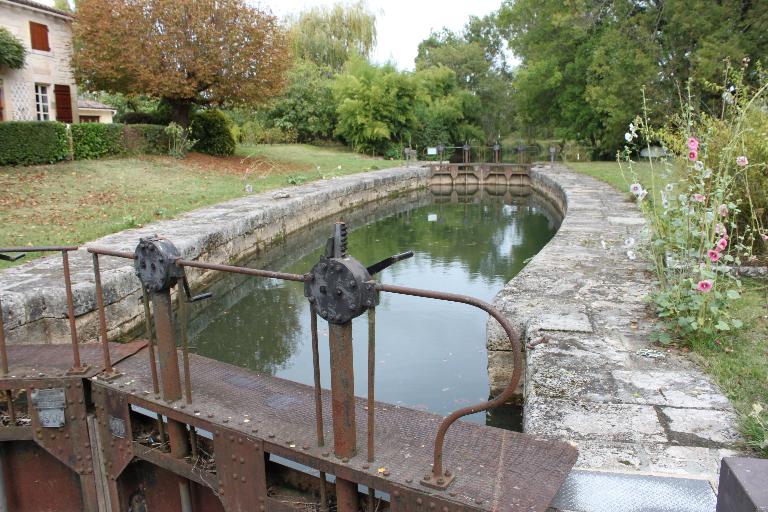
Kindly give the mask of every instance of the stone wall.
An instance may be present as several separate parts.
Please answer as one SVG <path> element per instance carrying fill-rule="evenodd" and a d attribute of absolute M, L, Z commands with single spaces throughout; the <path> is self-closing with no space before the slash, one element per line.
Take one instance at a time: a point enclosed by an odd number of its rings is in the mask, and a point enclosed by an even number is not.
<path fill-rule="evenodd" d="M 174 219 L 110 235 L 88 244 L 124 251 L 133 251 L 140 237 L 157 234 L 171 239 L 186 259 L 197 259 L 209 262 L 231 264 L 259 253 L 272 243 L 283 239 L 301 228 L 355 206 L 427 185 L 428 171 L 425 167 L 391 169 L 314 182 L 274 192 L 249 196 L 186 213 Z M 9 343 L 63 343 L 69 340 L 65 295 L 60 254 L 11 268 L 0 273 L 0 297 Z M 140 300 L 140 288 L 130 260 L 101 256 L 100 261 L 110 339 L 129 333 L 141 322 L 143 312 Z M 70 255 L 75 310 L 80 341 L 91 341 L 97 339 L 98 325 L 95 310 L 95 289 L 91 255 L 82 249 Z M 211 281 L 213 273 L 187 269 L 187 273 L 193 285 Z"/>
<path fill-rule="evenodd" d="M 56 120 L 56 100 L 53 88 L 55 84 L 70 86 L 73 119 L 78 119 L 77 102 L 78 92 L 71 68 L 72 46 L 72 19 L 67 16 L 21 4 L 0 2 L 0 27 L 5 28 L 23 43 L 27 50 L 26 64 L 21 70 L 0 69 L 0 86 L 4 108 L 4 121 L 21 121 L 36 120 L 35 91 L 35 84 L 48 85 L 48 95 L 50 120 Z M 32 50 L 29 21 L 47 25 L 50 51 Z"/>
<path fill-rule="evenodd" d="M 727 398 L 701 369 L 683 353 L 658 349 L 649 341 L 654 319 L 644 300 L 654 282 L 648 263 L 639 256 L 629 258 L 624 240 L 631 238 L 639 244 L 644 236 L 644 217 L 630 199 L 603 182 L 572 172 L 562 165 L 539 167 L 531 173 L 532 186 L 554 199 L 567 214 L 557 234 L 495 298 L 493 304 L 507 316 L 527 346 L 524 391 L 524 432 L 572 441 L 580 451 L 577 467 L 602 471 L 652 473 L 708 479 L 715 484 L 721 456 L 734 454 L 739 444 L 736 415 Z M 488 322 L 489 371 L 495 386 L 508 382 L 512 357 L 505 337 L 495 321 Z"/>

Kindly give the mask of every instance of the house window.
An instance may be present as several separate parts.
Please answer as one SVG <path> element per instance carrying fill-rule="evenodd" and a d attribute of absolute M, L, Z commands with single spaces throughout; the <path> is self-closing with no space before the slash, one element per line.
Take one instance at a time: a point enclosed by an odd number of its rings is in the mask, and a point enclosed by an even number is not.
<path fill-rule="evenodd" d="M 48 87 L 46 85 L 36 84 L 35 87 L 35 99 L 37 118 L 38 121 L 45 121 L 50 120 L 49 109 Z"/>
<path fill-rule="evenodd" d="M 81 123 L 98 123 L 100 122 L 100 118 L 99 116 L 91 115 L 80 115 L 79 119 Z"/>
<path fill-rule="evenodd" d="M 48 29 L 47 25 L 31 22 L 30 23 L 31 45 L 32 49 L 44 51 L 48 52 L 50 49 L 48 35 Z"/>

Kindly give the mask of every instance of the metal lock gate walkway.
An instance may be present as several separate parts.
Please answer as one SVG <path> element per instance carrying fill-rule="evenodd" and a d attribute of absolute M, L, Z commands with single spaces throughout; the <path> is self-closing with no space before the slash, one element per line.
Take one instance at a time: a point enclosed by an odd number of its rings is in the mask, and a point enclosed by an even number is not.
<path fill-rule="evenodd" d="M 170 240 L 158 237 L 143 238 L 133 253 L 88 246 L 92 254 L 101 339 L 100 345 L 77 345 L 67 253 L 77 247 L 3 248 L 0 253 L 17 253 L 25 249 L 62 251 L 72 343 L 71 350 L 61 345 L 23 345 L 7 347 L 0 333 L 2 409 L 0 483 L 0 510 L 29 511 L 329 511 L 545 511 L 576 460 L 577 452 L 570 444 L 455 420 L 503 404 L 514 391 L 522 373 L 518 356 L 510 386 L 494 400 L 457 410 L 446 418 L 375 401 L 375 309 L 380 293 L 395 293 L 462 303 L 482 309 L 500 322 L 519 357 L 520 343 L 507 320 L 489 304 L 470 297 L 378 283 L 371 276 L 411 254 L 401 254 L 367 267 L 346 253 L 346 225 L 338 223 L 319 262 L 305 275 L 183 260 Z M 188 303 L 208 298 L 210 294 L 192 296 L 184 269 L 190 267 L 302 282 L 311 307 L 314 387 L 263 375 L 189 353 L 187 335 Z M 108 341 L 99 257 L 131 258 L 142 286 L 148 340 L 119 345 Z M 354 397 L 351 319 L 368 314 L 368 398 Z M 329 321 L 331 390 L 321 390 L 317 328 L 318 318 Z M 175 289 L 179 309 L 172 311 L 171 290 Z"/>

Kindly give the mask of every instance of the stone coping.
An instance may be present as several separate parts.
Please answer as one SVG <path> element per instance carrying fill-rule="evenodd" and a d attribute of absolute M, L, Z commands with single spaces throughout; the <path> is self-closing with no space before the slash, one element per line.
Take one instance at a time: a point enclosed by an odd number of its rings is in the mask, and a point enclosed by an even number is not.
<path fill-rule="evenodd" d="M 109 235 L 87 244 L 125 251 L 134 251 L 140 237 L 156 234 L 169 237 L 178 248 L 184 258 L 217 263 L 232 263 L 258 254 L 269 245 L 286 237 L 301 228 L 358 205 L 410 190 L 426 187 L 429 173 L 426 167 L 409 166 L 356 174 L 243 197 L 185 213 L 173 219 Z M 0 293 L 8 343 L 69 343 L 69 328 L 66 316 L 66 300 L 60 254 L 27 262 L 0 272 Z M 134 275 L 132 261 L 102 256 L 100 262 L 110 340 L 131 332 L 143 320 L 139 280 Z M 97 340 L 98 324 L 95 309 L 95 290 L 92 257 L 84 248 L 70 254 L 75 314 L 77 318 L 78 336 L 81 341 Z M 202 271 L 187 268 L 187 274 L 193 285 L 211 276 Z"/>
<path fill-rule="evenodd" d="M 559 165 L 536 166 L 531 173 L 531 186 L 557 199 L 566 215 L 557 234 L 495 298 L 493 303 L 510 319 L 527 345 L 524 393 L 524 431 L 574 442 L 579 447 L 578 469 L 672 475 L 708 479 L 715 486 L 721 457 L 735 454 L 740 440 L 736 427 L 737 417 L 730 403 L 710 378 L 684 354 L 657 350 L 648 339 L 654 323 L 644 299 L 653 284 L 647 261 L 629 259 L 624 243 L 627 238 L 643 239 L 644 219 L 639 209 L 626 197 L 608 185 Z M 489 373 L 493 384 L 508 381 L 512 358 L 497 322 L 488 322 Z"/>

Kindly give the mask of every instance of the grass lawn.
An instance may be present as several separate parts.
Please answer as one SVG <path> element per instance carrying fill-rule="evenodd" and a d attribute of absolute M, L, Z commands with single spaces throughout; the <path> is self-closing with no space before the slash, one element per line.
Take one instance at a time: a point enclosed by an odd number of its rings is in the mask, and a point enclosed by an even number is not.
<path fill-rule="evenodd" d="M 321 147 L 301 144 L 276 144 L 272 145 L 240 145 L 235 153 L 240 157 L 259 158 L 273 161 L 294 163 L 297 169 L 296 177 L 303 176 L 310 180 L 321 176 L 330 177 L 359 172 L 386 168 L 401 165 L 402 161 L 375 159 L 354 152 L 343 146 L 325 146 Z"/>
<path fill-rule="evenodd" d="M 594 162 L 566 162 L 567 166 L 577 172 L 589 175 L 609 184 L 620 191 L 629 193 L 629 187 L 634 177 L 625 165 L 624 175 L 616 161 L 596 161 Z M 676 168 L 672 169 L 669 177 L 663 177 L 666 168 L 661 164 L 653 164 L 654 175 L 652 178 L 651 165 L 647 162 L 633 163 L 633 171 L 644 188 L 651 189 L 655 179 L 657 192 L 668 182 L 676 182 L 683 179 L 682 171 Z"/>
<path fill-rule="evenodd" d="M 377 160 L 335 148 L 318 148 L 306 145 L 242 146 L 235 156 L 220 158 L 192 153 L 183 160 L 161 157 L 122 158 L 71 162 L 29 167 L 0 167 L 0 246 L 81 244 L 114 232 L 168 218 L 190 210 L 245 195 L 247 186 L 255 193 L 318 179 L 399 165 L 399 161 Z M 13 263 L 0 261 L 0 268 L 22 263 L 38 255 L 29 253 L 27 258 Z"/>
<path fill-rule="evenodd" d="M 719 345 L 709 344 L 693 344 L 694 356 L 712 376 L 740 414 L 742 425 L 742 432 L 750 445 L 763 457 L 768 457 L 768 445 L 760 449 L 760 444 L 767 443 L 768 421 L 768 282 L 744 279 L 744 292 L 741 299 L 734 305 L 733 315 L 744 322 L 744 328 L 721 337 Z M 565 164 L 575 171 L 592 176 L 613 186 L 628 195 L 631 176 L 623 176 L 616 162 L 570 162 Z M 651 187 L 651 166 L 647 163 L 634 164 L 638 179 L 647 189 Z M 759 415 L 751 415 L 753 404 L 758 404 L 764 409 Z M 673 182 L 682 178 L 679 170 L 670 177 Z M 655 170 L 658 178 L 664 167 L 658 166 Z M 657 182 L 657 191 L 662 186 Z"/>
<path fill-rule="evenodd" d="M 747 327 L 722 338 L 720 346 L 695 346 L 696 356 L 721 387 L 741 415 L 743 432 L 753 447 L 757 447 L 762 443 L 767 443 L 766 432 L 768 425 L 768 282 L 744 279 L 745 291 L 738 305 L 738 312 Z M 760 417 L 763 424 L 762 427 L 755 417 L 750 415 L 754 404 L 760 404 L 764 410 Z M 758 452 L 764 457 L 768 457 L 768 444 Z"/>

